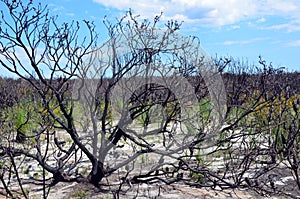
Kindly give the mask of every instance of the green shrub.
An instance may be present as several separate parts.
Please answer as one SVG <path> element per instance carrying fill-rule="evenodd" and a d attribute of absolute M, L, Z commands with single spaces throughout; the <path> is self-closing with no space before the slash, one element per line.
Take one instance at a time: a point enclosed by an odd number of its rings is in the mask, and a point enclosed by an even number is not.
<path fill-rule="evenodd" d="M 86 191 L 82 190 L 77 190 L 73 192 L 72 197 L 73 199 L 73 197 L 77 199 L 81 199 L 86 198 L 87 194 Z"/>
<path fill-rule="evenodd" d="M 37 112 L 36 112 L 34 108 L 34 104 L 29 101 L 25 100 L 16 104 L 12 107 L 10 107 L 6 108 L 3 112 L 4 117 L 6 118 L 5 123 L 5 124 L 10 125 L 11 125 L 14 131 L 25 133 L 31 132 L 37 128 L 39 124 L 39 116 Z"/>

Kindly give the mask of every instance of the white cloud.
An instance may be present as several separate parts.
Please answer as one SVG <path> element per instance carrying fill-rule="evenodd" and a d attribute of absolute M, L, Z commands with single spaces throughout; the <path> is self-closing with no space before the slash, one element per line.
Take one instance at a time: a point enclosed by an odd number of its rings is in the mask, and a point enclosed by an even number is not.
<path fill-rule="evenodd" d="M 289 0 L 284 1 L 280 0 L 268 0 L 265 5 L 269 5 L 270 6 L 269 9 L 271 9 L 275 11 L 287 12 L 291 12 L 295 11 L 300 8 L 297 5 L 297 1 Z"/>
<path fill-rule="evenodd" d="M 50 8 L 52 12 L 57 12 L 65 10 L 64 9 L 64 7 L 63 6 L 59 6 L 55 4 L 49 4 L 47 5 L 49 9 Z"/>
<path fill-rule="evenodd" d="M 300 31 L 300 23 L 294 23 L 293 22 L 289 23 L 279 24 L 263 28 L 261 29 L 274 30 L 283 30 L 281 29 L 288 31 L 286 32 L 291 32 Z"/>
<path fill-rule="evenodd" d="M 221 44 L 226 45 L 243 45 L 252 43 L 260 41 L 266 40 L 270 39 L 268 37 L 264 37 L 262 38 L 254 38 L 247 40 L 239 40 L 225 41 Z"/>
<path fill-rule="evenodd" d="M 300 47 L 300 40 L 294 40 L 296 41 L 292 41 L 286 44 L 289 46 L 294 47 Z"/>
<path fill-rule="evenodd" d="M 266 19 L 263 17 L 261 18 L 256 21 L 257 23 L 261 23 L 266 22 Z"/>
<path fill-rule="evenodd" d="M 75 15 L 75 13 L 66 13 L 67 16 L 74 17 Z"/>
<path fill-rule="evenodd" d="M 229 27 L 228 30 L 231 30 L 240 29 L 240 26 L 238 25 L 233 25 Z"/>
<path fill-rule="evenodd" d="M 226 0 L 228 1 L 220 0 L 151 0 L 153 1 L 145 0 L 138 0 L 134 1 L 128 0 L 115 0 L 111 1 L 103 0 L 92 0 L 105 6 L 122 10 L 128 10 L 130 7 L 135 13 L 143 15 L 141 16 L 150 19 L 162 11 L 164 12 L 164 19 L 172 19 L 183 20 L 187 23 L 192 23 L 198 26 L 220 26 L 234 24 L 241 21 L 251 19 L 256 20 L 257 23 L 265 22 L 267 16 L 276 16 L 283 17 L 295 20 L 300 20 L 300 0 L 288 0 L 284 1 L 280 0 Z"/>
<path fill-rule="evenodd" d="M 223 0 L 205 0 L 201 1 L 195 0 L 155 0 L 151 1 L 145 0 L 138 0 L 134 1 L 126 0 L 117 0 L 113 1 L 101 0 L 93 0 L 108 7 L 112 7 L 121 10 L 128 10 L 130 7 L 136 13 L 140 14 L 144 17 L 150 18 L 156 15 L 161 11 L 163 11 L 166 19 L 173 19 L 184 20 L 185 22 L 200 23 L 197 25 L 216 25 L 220 26 L 234 23 L 240 20 L 248 17 L 255 13 L 256 8 L 256 4 L 252 3 L 254 0 L 242 0 L 244 1 L 229 0 L 225 4 Z"/>

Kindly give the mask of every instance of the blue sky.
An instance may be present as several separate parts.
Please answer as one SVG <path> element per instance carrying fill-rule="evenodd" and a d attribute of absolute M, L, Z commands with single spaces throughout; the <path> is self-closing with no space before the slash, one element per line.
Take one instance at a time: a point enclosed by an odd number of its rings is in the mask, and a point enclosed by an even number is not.
<path fill-rule="evenodd" d="M 213 56 L 230 56 L 241 59 L 246 60 L 251 63 L 257 63 L 259 54 L 268 62 L 272 62 L 274 67 L 284 66 L 290 71 L 300 71 L 300 0 L 195 0 L 109 0 L 45 0 L 41 3 L 47 4 L 51 14 L 58 15 L 60 21 L 81 20 L 94 20 L 100 33 L 101 40 L 105 41 L 107 38 L 106 30 L 102 22 L 104 15 L 113 20 L 124 15 L 130 7 L 135 14 L 140 14 L 142 18 L 151 18 L 163 11 L 162 21 L 173 19 L 180 21 L 184 21 L 180 33 L 187 35 L 193 35 L 200 38 L 201 45 L 207 53 Z"/>

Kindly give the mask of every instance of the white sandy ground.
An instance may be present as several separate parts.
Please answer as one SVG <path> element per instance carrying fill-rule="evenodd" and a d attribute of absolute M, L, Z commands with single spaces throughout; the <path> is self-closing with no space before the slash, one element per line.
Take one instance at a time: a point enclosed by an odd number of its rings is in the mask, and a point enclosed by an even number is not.
<path fill-rule="evenodd" d="M 129 190 L 120 193 L 120 198 L 183 198 L 187 199 L 198 198 L 271 198 L 281 198 L 279 197 L 267 196 L 263 197 L 250 190 L 234 189 L 236 190 L 216 190 L 201 188 L 193 188 L 186 185 L 179 184 L 167 185 L 157 183 L 150 185 L 145 184 L 135 185 L 131 185 L 130 189 L 128 184 L 123 186 Z M 77 198 L 81 194 L 87 198 L 113 198 L 111 193 L 100 192 L 90 185 L 89 184 L 67 183 L 58 183 L 57 185 L 51 188 L 48 199 L 54 199 Z M 22 165 L 23 169 L 27 169 L 29 173 L 20 172 L 20 177 L 25 181 L 32 177 L 41 173 L 41 168 L 36 164 L 31 161 L 24 161 Z M 41 187 L 31 184 L 25 184 L 24 186 L 29 192 L 30 199 L 41 198 L 42 194 Z M 126 152 L 130 153 L 130 148 L 125 147 L 115 151 L 113 155 L 107 159 L 107 162 L 116 162 L 116 158 L 113 159 L 115 155 L 119 155 L 118 160 L 127 159 Z M 275 185 L 284 186 L 286 182 L 293 180 L 293 176 L 286 176 L 275 182 Z M 215 158 L 211 167 L 220 168 L 224 167 L 222 156 L 218 158 Z M 157 158 L 155 154 L 147 154 L 146 159 L 147 161 L 143 167 L 144 171 L 150 165 L 148 161 L 154 161 L 153 164 L 155 164 L 154 158 Z M 80 166 L 79 173 L 89 171 L 91 166 L 87 161 L 83 161 Z M 112 181 L 108 184 L 114 184 L 112 182 L 118 182 L 118 177 L 113 174 L 112 177 Z M 56 162 L 54 158 L 49 159 L 49 164 L 55 164 Z M 2 184 L 0 184 L 0 189 L 3 189 Z M 245 175 L 252 175 L 249 173 L 245 173 Z M 102 183 L 105 183 L 105 178 Z M 16 179 L 13 184 L 16 184 Z M 114 190 L 117 188 L 114 185 Z M 46 177 L 51 177 L 50 175 Z"/>

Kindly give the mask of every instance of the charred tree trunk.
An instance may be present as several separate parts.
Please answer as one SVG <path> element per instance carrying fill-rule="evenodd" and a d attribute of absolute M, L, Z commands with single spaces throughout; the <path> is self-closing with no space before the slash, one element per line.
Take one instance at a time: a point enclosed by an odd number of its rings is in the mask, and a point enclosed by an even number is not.
<path fill-rule="evenodd" d="M 104 175 L 103 163 L 102 163 L 97 160 L 93 163 L 92 169 L 88 177 L 89 180 L 91 184 L 92 184 L 97 187 L 99 186 L 99 182 L 103 179 Z"/>

